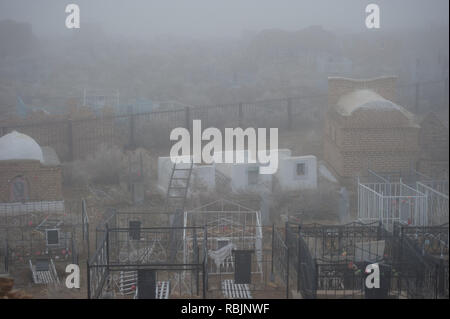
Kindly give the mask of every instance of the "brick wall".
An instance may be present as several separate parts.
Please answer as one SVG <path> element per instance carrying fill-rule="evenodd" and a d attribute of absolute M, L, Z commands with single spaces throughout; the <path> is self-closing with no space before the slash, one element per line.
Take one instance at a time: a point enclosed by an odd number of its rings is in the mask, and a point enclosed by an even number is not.
<path fill-rule="evenodd" d="M 439 161 L 449 161 L 449 130 L 435 114 L 431 113 L 421 122 L 421 127 L 419 135 L 419 142 L 422 153 L 422 158 L 432 158 Z"/>
<path fill-rule="evenodd" d="M 111 145 L 116 141 L 117 144 L 116 131 L 113 117 L 104 118 L 68 121 L 70 120 L 36 123 L 38 124 L 22 123 L 6 123 L 0 132 L 0 136 L 14 130 L 32 137 L 41 146 L 50 146 L 54 149 L 61 161 L 69 161 L 73 159 L 81 159 L 93 154 L 102 144 Z M 127 136 L 128 132 L 123 132 L 123 135 Z"/>
<path fill-rule="evenodd" d="M 421 128 L 419 134 L 420 157 L 418 165 L 418 170 L 422 173 L 430 177 L 438 179 L 448 179 L 449 173 L 449 130 L 438 117 L 435 113 L 429 113 L 421 123 Z"/>
<path fill-rule="evenodd" d="M 331 165 L 338 175 L 345 177 L 356 176 L 370 168 L 381 172 L 393 172 L 401 170 L 406 170 L 416 163 L 419 155 L 418 140 L 418 128 L 384 128 L 380 129 L 372 128 L 365 129 L 361 128 L 340 128 L 335 126 L 331 131 L 336 133 L 331 135 L 325 130 L 326 139 L 324 143 L 324 152 L 325 160 Z"/>
<path fill-rule="evenodd" d="M 43 166 L 39 161 L 31 160 L 22 160 L 18 161 L 12 160 L 7 161 L 0 161 L 0 202 L 10 202 L 11 198 L 11 183 L 16 176 L 23 176 L 28 186 L 29 201 L 58 201 L 63 199 L 62 192 L 62 176 L 61 167 L 57 166 Z"/>
<path fill-rule="evenodd" d="M 449 176 L 449 161 L 440 161 L 434 160 L 420 159 L 418 165 L 418 171 L 423 174 L 432 178 L 440 180 L 444 180 L 444 179 L 448 180 Z"/>

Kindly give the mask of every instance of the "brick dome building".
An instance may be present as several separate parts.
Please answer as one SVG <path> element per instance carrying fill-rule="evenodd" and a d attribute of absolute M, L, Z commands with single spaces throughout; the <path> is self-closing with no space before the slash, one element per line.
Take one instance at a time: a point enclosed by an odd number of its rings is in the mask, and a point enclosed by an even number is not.
<path fill-rule="evenodd" d="M 0 205 L 6 203 L 50 202 L 58 202 L 63 200 L 62 191 L 62 172 L 58 157 L 54 151 L 49 147 L 41 148 L 34 139 L 24 134 L 14 131 L 5 135 L 0 138 Z"/>

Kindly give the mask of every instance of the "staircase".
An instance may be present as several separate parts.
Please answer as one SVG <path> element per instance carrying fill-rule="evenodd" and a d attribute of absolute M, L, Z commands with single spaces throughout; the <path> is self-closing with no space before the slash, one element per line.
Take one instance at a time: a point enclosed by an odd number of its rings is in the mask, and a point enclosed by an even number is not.
<path fill-rule="evenodd" d="M 178 211 L 184 211 L 189 185 L 192 173 L 193 161 L 191 157 L 190 163 L 174 163 L 171 174 L 167 190 L 166 199 L 165 211 L 168 213 L 172 213 Z"/>

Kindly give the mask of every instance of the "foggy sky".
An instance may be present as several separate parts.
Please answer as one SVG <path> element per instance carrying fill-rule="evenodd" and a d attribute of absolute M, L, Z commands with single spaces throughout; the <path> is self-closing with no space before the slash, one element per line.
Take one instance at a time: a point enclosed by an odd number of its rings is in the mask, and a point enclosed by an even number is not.
<path fill-rule="evenodd" d="M 329 30 L 354 31 L 361 31 L 365 29 L 365 6 L 370 3 L 378 3 L 381 9 L 381 28 L 385 30 L 400 28 L 418 28 L 438 26 L 448 26 L 449 0 L 443 0 L 66 0 L 0 0 L 0 20 L 7 19 L 31 23 L 35 34 L 40 35 L 62 35 L 75 31 L 66 29 L 64 24 L 66 19 L 65 6 L 70 3 L 79 4 L 81 12 L 81 28 L 85 25 L 93 25 L 102 29 L 106 34 L 131 37 L 149 37 L 163 35 L 198 37 L 238 36 L 247 31 L 257 31 L 268 29 L 298 30 L 311 25 L 321 25 Z"/>

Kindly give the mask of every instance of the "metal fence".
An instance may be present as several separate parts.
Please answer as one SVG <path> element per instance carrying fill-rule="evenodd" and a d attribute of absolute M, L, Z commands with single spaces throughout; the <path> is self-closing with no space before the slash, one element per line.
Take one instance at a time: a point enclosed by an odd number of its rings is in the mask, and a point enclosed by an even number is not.
<path fill-rule="evenodd" d="M 2 246 L 0 249 L 4 255 L 7 261 L 5 266 L 10 269 L 21 267 L 28 267 L 29 260 L 40 257 L 47 257 L 51 258 L 56 262 L 69 260 L 73 263 L 78 264 L 79 255 L 85 253 L 87 250 L 88 235 L 82 233 L 89 230 L 86 208 L 82 201 L 66 201 L 61 205 L 42 205 L 42 203 L 36 203 L 36 206 L 28 205 L 0 211 L 0 242 Z"/>
<path fill-rule="evenodd" d="M 306 127 L 320 122 L 328 106 L 329 93 L 318 93 L 320 94 L 289 97 L 251 102 L 244 102 L 214 105 L 194 106 L 141 113 L 118 114 L 111 116 L 100 116 L 96 118 L 67 120 L 58 120 L 35 123 L 17 123 L 0 127 L 0 136 L 14 130 L 31 136 L 42 146 L 52 146 L 60 157 L 64 162 L 82 158 L 94 154 L 100 145 L 116 145 L 120 147 L 167 147 L 170 142 L 169 138 L 171 130 L 178 127 L 190 128 L 194 119 L 201 119 L 203 127 L 216 127 L 220 129 L 227 127 L 275 127 L 281 130 L 289 130 L 301 126 Z M 413 111 L 420 112 L 420 96 L 433 89 L 433 97 L 442 92 L 443 101 L 448 100 L 448 79 L 423 83 L 416 83 L 399 86 L 398 100 L 400 104 Z"/>
<path fill-rule="evenodd" d="M 290 269 L 289 252 L 288 247 L 284 241 L 282 234 L 273 225 L 272 232 L 272 256 L 271 273 L 275 280 L 279 280 L 286 288 L 286 299 L 290 298 L 289 297 L 289 291 L 290 287 L 289 282 L 290 275 L 289 273 Z"/>
<path fill-rule="evenodd" d="M 424 298 L 428 299 L 449 298 L 448 274 L 449 270 L 449 229 L 448 224 L 439 226 L 419 227 L 413 227 L 396 224 L 394 228 L 396 251 L 393 267 L 395 270 L 397 285 L 407 298 Z"/>
<path fill-rule="evenodd" d="M 387 231 L 381 223 L 363 224 L 359 222 L 346 225 L 332 226 L 315 224 L 311 225 L 301 225 L 298 239 L 303 251 L 299 255 L 299 284 L 298 288 L 304 298 L 377 298 L 390 299 L 394 298 L 423 299 L 448 298 L 448 224 L 434 227 L 414 227 L 394 223 L 393 232 Z M 373 290 L 369 289 L 365 284 L 367 276 L 366 269 L 367 265 L 374 263 L 379 264 L 381 288 Z"/>
<path fill-rule="evenodd" d="M 449 205 L 448 184 L 448 180 L 446 183 L 445 181 L 439 182 L 433 181 L 435 182 L 417 182 L 416 186 L 418 191 L 426 196 L 427 200 L 427 211 L 425 225 L 440 225 L 449 221 Z"/>
<path fill-rule="evenodd" d="M 96 250 L 87 263 L 88 283 L 88 298 L 103 298 L 119 296 L 126 297 L 136 296 L 138 287 L 138 270 L 151 270 L 156 271 L 157 282 L 169 282 L 169 295 L 181 297 L 206 297 L 206 244 L 197 240 L 196 234 L 206 230 L 202 227 L 164 226 L 150 227 L 155 219 L 163 215 L 167 217 L 170 215 L 143 211 L 124 211 L 108 210 L 103 221 L 96 229 Z M 173 238 L 183 238 L 184 235 L 195 239 L 191 242 L 184 242 Z M 163 220 L 162 225 L 167 223 Z"/>
<path fill-rule="evenodd" d="M 191 129 L 193 120 L 197 119 L 202 120 L 202 127 L 216 127 L 222 130 L 226 127 L 276 127 L 280 129 L 291 129 L 300 124 L 309 125 L 311 121 L 319 121 L 324 111 L 328 96 L 310 97 L 298 97 L 259 101 L 250 103 L 240 103 L 206 106 L 186 107 L 182 109 L 168 110 L 160 110 L 151 112 L 109 116 L 86 119 L 48 121 L 39 123 L 26 123 L 0 127 L 0 136 L 15 130 L 31 136 L 42 146 L 52 146 L 63 161 L 69 161 L 86 157 L 93 154 L 101 145 L 125 147 L 167 147 L 170 143 L 170 133 L 174 128 L 181 127 Z"/>
<path fill-rule="evenodd" d="M 367 222 L 381 221 L 385 225 L 391 228 L 395 222 L 399 222 L 410 225 L 427 225 L 427 196 L 411 187 L 401 182 L 397 183 L 364 183 L 358 182 L 358 218 L 360 221 Z"/>

